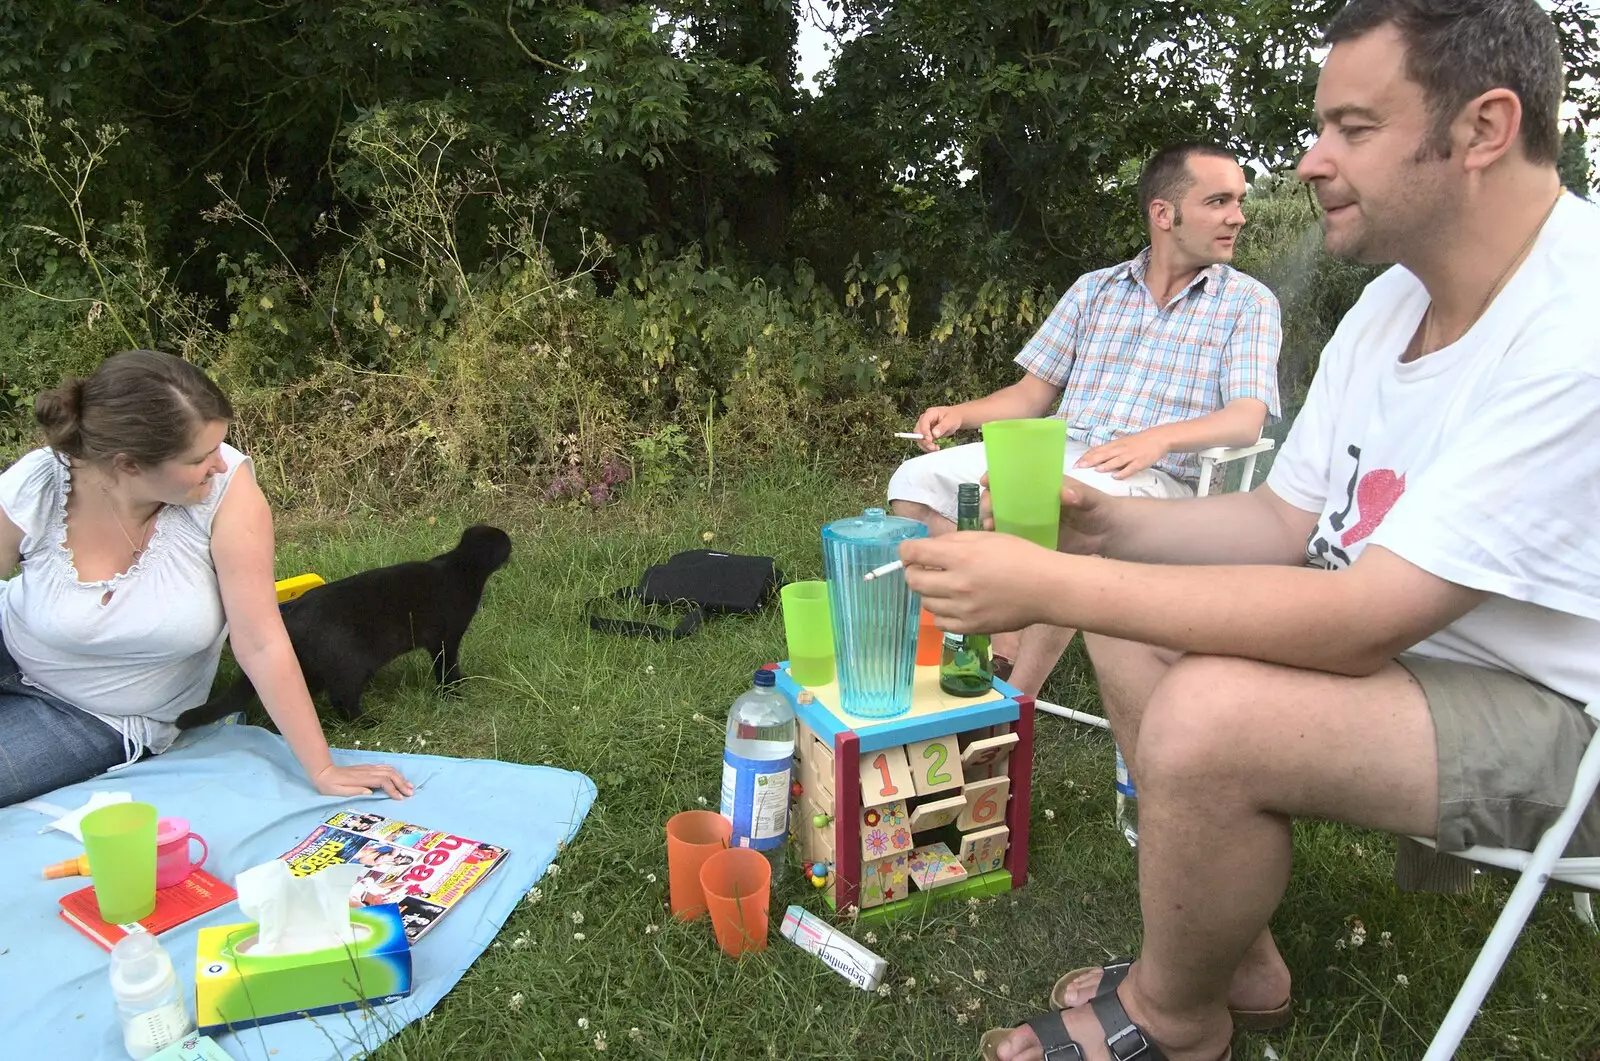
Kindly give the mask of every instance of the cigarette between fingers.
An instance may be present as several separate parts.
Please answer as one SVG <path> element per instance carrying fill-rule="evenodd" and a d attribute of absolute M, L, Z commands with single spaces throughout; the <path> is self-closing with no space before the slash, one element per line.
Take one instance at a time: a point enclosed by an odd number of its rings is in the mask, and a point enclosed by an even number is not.
<path fill-rule="evenodd" d="M 897 559 L 865 573 L 862 580 L 869 582 L 904 568 L 904 562 Z"/>

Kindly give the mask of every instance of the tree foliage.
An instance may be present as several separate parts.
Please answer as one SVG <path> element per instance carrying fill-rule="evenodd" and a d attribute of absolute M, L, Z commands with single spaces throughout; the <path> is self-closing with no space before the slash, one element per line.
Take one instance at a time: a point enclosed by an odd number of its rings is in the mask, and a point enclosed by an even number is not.
<path fill-rule="evenodd" d="M 1142 236 L 1130 185 L 1138 164 L 1157 144 L 1176 139 L 1217 139 L 1269 169 L 1289 162 L 1306 142 L 1319 36 L 1340 0 L 843 0 L 831 5 L 841 50 L 817 95 L 797 85 L 795 47 L 800 19 L 819 15 L 808 0 L 439 0 L 123 0 L 0 0 L 0 89 L 19 101 L 36 95 L 48 122 L 119 130 L 80 206 L 101 224 L 141 202 L 141 236 L 187 291 L 226 298 L 227 265 L 270 250 L 305 275 L 344 250 L 382 182 L 360 138 L 373 121 L 442 113 L 452 121 L 451 151 L 436 158 L 441 183 L 492 164 L 501 189 L 560 202 L 541 235 L 560 268 L 582 262 L 596 233 L 624 252 L 606 264 L 605 283 L 637 275 L 639 248 L 662 260 L 689 253 L 705 263 L 792 284 L 797 261 L 844 299 L 850 282 L 866 286 L 857 306 L 917 332 L 933 327 L 945 295 L 1003 282 L 1017 291 L 1050 288 L 1137 245 Z M 72 211 L 18 152 L 29 142 L 14 109 L 0 121 L 0 230 L 8 276 L 35 275 L 62 248 L 23 224 L 68 229 Z M 1590 87 L 1600 67 L 1600 34 L 1584 0 L 1554 2 L 1573 81 Z M 459 206 L 460 254 L 473 266 L 494 254 L 489 198 L 469 195 Z M 260 226 L 216 223 L 220 189 L 247 218 L 270 219 L 271 248 Z M 1597 113 L 1595 88 L 1573 92 L 1585 121 Z M 896 300 L 911 277 L 918 298 Z"/>

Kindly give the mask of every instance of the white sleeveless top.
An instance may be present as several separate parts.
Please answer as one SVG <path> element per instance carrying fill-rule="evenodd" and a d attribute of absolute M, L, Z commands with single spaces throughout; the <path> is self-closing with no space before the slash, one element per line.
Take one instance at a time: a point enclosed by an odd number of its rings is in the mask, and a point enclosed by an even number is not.
<path fill-rule="evenodd" d="M 66 541 L 65 505 L 71 486 L 70 468 L 47 447 L 31 451 L 0 475 L 0 508 L 22 532 L 20 575 L 0 585 L 0 633 L 25 682 L 90 713 L 121 733 L 130 759 L 142 748 L 158 754 L 170 747 L 179 732 L 172 723 L 183 711 L 206 702 L 227 630 L 211 548 L 211 523 L 233 477 L 251 459 L 225 443 L 220 449 L 228 470 L 214 477 L 208 497 L 197 504 L 161 508 L 145 552 L 132 567 L 108 580 L 79 582 Z"/>

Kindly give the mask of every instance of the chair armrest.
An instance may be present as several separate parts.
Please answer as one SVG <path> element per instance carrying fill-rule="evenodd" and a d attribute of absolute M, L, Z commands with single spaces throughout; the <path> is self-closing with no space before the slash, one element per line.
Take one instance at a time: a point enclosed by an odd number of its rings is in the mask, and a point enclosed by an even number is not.
<path fill-rule="evenodd" d="M 1219 464 L 1252 456 L 1272 450 L 1275 446 L 1275 441 L 1270 438 L 1262 438 L 1250 445 L 1242 447 L 1213 447 L 1197 451 L 1197 455 L 1202 462 L 1213 461 Z"/>

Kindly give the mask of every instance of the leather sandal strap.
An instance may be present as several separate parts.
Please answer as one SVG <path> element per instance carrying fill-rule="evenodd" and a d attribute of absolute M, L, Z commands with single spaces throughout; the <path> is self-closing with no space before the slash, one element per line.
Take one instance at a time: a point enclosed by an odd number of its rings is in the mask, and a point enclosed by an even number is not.
<path fill-rule="evenodd" d="M 1095 996 L 1114 994 L 1121 984 L 1126 978 L 1135 959 L 1131 957 L 1116 958 L 1102 966 L 1102 976 L 1096 989 Z"/>
<path fill-rule="evenodd" d="M 1115 992 L 1096 996 L 1091 1000 L 1090 1005 L 1104 1032 L 1106 1045 L 1114 1061 L 1167 1061 L 1164 1054 L 1129 1017 Z"/>
<path fill-rule="evenodd" d="M 1028 1026 L 1033 1030 L 1043 1050 L 1043 1061 L 1084 1061 L 1084 1055 L 1081 1047 L 1065 1029 L 1060 1012 L 1053 1011 L 1035 1016 L 1027 1021 Z"/>

